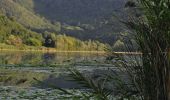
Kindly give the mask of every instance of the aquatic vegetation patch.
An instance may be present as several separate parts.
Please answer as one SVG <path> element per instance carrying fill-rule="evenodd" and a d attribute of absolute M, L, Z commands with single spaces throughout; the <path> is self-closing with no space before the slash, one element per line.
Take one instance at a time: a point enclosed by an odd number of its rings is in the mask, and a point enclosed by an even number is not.
<path fill-rule="evenodd" d="M 0 100 L 84 100 L 86 99 L 81 97 L 84 97 L 81 95 L 83 95 L 81 91 L 82 90 L 66 90 L 69 91 L 70 93 L 74 93 L 74 97 L 73 95 L 66 94 L 68 95 L 66 95 L 60 91 L 56 89 L 45 89 L 31 88 L 27 88 L 11 87 L 0 87 Z"/>
<path fill-rule="evenodd" d="M 38 73 L 29 71 L 16 70 L 4 69 L 0 69 L 0 84 L 2 85 L 15 86 L 28 87 L 34 85 L 32 84 L 36 84 L 36 81 L 32 78 L 36 78 L 40 80 L 43 80 L 48 77 L 48 74 L 44 73 L 40 73 L 42 72 Z"/>

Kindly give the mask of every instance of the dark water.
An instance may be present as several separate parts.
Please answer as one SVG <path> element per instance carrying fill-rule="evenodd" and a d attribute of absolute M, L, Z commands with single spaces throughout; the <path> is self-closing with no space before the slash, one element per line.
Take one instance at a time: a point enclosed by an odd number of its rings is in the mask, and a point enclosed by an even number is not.
<path fill-rule="evenodd" d="M 63 64 L 73 62 L 82 62 L 86 61 L 86 62 L 90 61 L 88 62 L 96 61 L 101 62 L 105 59 L 105 55 L 104 54 L 94 53 L 60 53 L 62 52 L 58 53 L 48 53 L 32 52 L 14 52 L 0 51 L 0 65 L 17 64 L 31 64 L 36 65 L 43 64 L 47 65 L 56 64 Z"/>

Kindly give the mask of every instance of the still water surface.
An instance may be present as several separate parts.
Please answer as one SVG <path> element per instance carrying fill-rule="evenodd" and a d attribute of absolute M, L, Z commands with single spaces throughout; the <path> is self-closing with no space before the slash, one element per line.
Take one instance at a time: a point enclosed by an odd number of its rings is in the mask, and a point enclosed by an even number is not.
<path fill-rule="evenodd" d="M 0 65 L 17 64 L 32 64 L 34 65 L 39 64 L 37 65 L 43 64 L 47 65 L 56 64 L 64 64 L 70 62 L 76 62 L 91 61 L 89 62 L 93 61 L 97 61 L 101 62 L 105 59 L 105 55 L 100 53 L 68 53 L 70 52 L 66 53 L 64 52 L 53 53 L 49 53 L 33 52 L 12 52 L 0 51 Z"/>
<path fill-rule="evenodd" d="M 57 84 L 59 86 L 63 88 L 68 88 L 75 87 L 75 85 L 65 80 L 67 78 L 68 70 L 67 67 L 71 67 L 76 67 L 76 69 L 91 71 L 96 70 L 99 66 L 100 64 L 104 64 L 105 58 L 106 60 L 106 56 L 105 54 L 97 53 L 71 53 L 67 52 L 62 53 L 62 52 L 55 53 L 51 53 L 31 52 L 11 52 L 1 51 L 0 54 L 0 68 L 1 66 L 0 73 L 0 79 L 1 85 L 13 86 L 22 86 L 26 87 L 31 86 L 35 86 L 35 84 L 31 84 L 35 82 L 36 81 L 32 78 L 38 78 L 42 81 L 49 83 Z M 79 65 L 72 66 L 70 65 L 74 63 L 79 64 Z M 18 85 L 18 82 L 22 81 L 22 80 L 26 81 Z M 55 66 L 50 67 L 52 66 L 51 65 L 57 65 Z M 46 87 L 48 86 L 44 86 L 42 87 Z M 66 67 L 67 66 L 64 65 L 69 65 Z M 56 66 L 59 65 L 61 66 Z"/>
<path fill-rule="evenodd" d="M 0 100 L 14 100 L 11 98 L 15 98 L 15 100 L 26 99 L 37 100 L 47 98 L 51 98 L 52 99 L 60 97 L 54 88 L 49 90 L 49 84 L 51 84 L 61 88 L 70 89 L 74 88 L 78 89 L 82 89 L 82 87 L 76 83 L 68 81 L 69 79 L 68 74 L 64 65 L 67 64 L 76 63 L 80 63 L 74 67 L 78 68 L 76 69 L 85 70 L 83 71 L 94 76 L 101 74 L 100 71 L 109 73 L 108 72 L 108 64 L 105 63 L 106 56 L 105 54 L 97 53 L 51 53 L 29 52 L 12 52 L 0 51 Z M 57 64 L 62 65 L 59 67 L 50 67 L 47 65 L 59 65 Z M 35 78 L 39 80 L 44 83 L 38 83 L 35 79 Z M 17 65 L 22 65 L 19 67 L 10 67 Z M 24 66 L 26 65 L 34 65 L 34 67 Z M 124 56 L 128 58 L 129 60 L 129 56 Z M 110 67 L 114 68 L 114 65 Z M 42 67 L 41 68 L 42 65 L 46 65 Z"/>
<path fill-rule="evenodd" d="M 52 53 L 30 52 L 14 52 L 0 51 L 0 100 L 13 100 L 14 97 L 16 100 L 25 99 L 38 100 L 38 97 L 40 100 L 43 98 L 49 98 L 53 99 L 59 97 L 55 91 L 55 89 L 50 89 L 48 88 L 52 88 L 48 85 L 51 84 L 61 88 L 69 89 L 74 88 L 82 88 L 77 83 L 68 81 L 68 75 L 67 70 L 64 65 L 66 64 L 77 63 L 82 64 L 75 67 L 86 70 L 88 69 L 93 70 L 98 68 L 98 66 L 90 66 L 86 64 L 101 64 L 105 62 L 106 56 L 105 54 L 97 53 Z M 60 65 L 62 66 L 53 67 L 49 67 L 49 65 Z M 44 83 L 40 83 L 35 80 L 35 78 L 40 81 Z M 34 67 L 26 66 L 27 65 L 34 65 Z M 21 65 L 17 68 L 16 65 Z"/>

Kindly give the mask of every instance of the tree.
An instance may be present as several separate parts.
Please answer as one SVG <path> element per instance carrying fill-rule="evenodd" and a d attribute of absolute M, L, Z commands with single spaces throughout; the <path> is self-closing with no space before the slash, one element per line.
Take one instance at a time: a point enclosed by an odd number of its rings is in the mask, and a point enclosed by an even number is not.
<path fill-rule="evenodd" d="M 118 40 L 114 43 L 113 48 L 115 51 L 124 51 L 125 47 L 124 41 L 123 43 L 121 40 Z"/>
<path fill-rule="evenodd" d="M 55 33 L 52 33 L 46 32 L 42 34 L 44 35 L 43 36 L 45 40 L 44 42 L 44 46 L 49 47 L 55 47 L 56 46 L 55 43 L 56 37 Z"/>
<path fill-rule="evenodd" d="M 48 47 L 55 47 L 55 42 L 52 38 L 51 36 L 47 36 L 45 39 L 45 46 Z"/>

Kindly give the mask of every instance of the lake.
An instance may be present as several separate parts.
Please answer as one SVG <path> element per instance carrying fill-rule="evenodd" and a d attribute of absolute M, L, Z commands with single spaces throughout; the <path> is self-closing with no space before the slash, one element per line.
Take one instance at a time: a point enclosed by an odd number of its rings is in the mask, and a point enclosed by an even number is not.
<path fill-rule="evenodd" d="M 8 98 L 9 99 L 13 98 L 20 99 L 25 99 L 34 95 L 38 92 L 45 96 L 41 96 L 42 98 L 46 96 L 46 94 L 51 93 L 51 96 L 45 98 L 55 98 L 56 91 L 58 91 L 54 89 L 50 90 L 48 89 L 51 88 L 49 84 L 51 84 L 61 88 L 70 89 L 74 88 L 81 89 L 82 87 L 76 83 L 74 82 L 68 81 L 69 79 L 67 67 L 73 67 L 82 71 L 87 71 L 93 73 L 94 73 L 95 70 L 103 68 L 103 69 L 107 69 L 107 66 L 110 67 L 112 66 L 108 64 L 107 65 L 105 64 L 106 54 L 100 53 L 93 53 L 87 52 L 89 53 L 82 52 L 78 53 L 70 52 L 47 53 L 49 52 L 44 53 L 40 52 L 34 52 L 12 51 L 1 51 L 0 54 L 0 68 L 1 66 L 0 73 L 0 99 Z M 40 81 L 42 82 L 37 82 Z"/>
<path fill-rule="evenodd" d="M 8 65 L 23 64 L 40 65 L 47 65 L 60 64 L 64 64 L 72 62 L 81 62 L 86 61 L 95 62 L 93 61 L 101 62 L 105 59 L 105 55 L 102 53 L 90 53 L 81 52 L 83 53 L 66 52 L 50 53 L 34 52 L 27 52 L 19 51 L 15 52 L 7 51 L 9 52 L 4 51 L 0 51 L 0 65 Z"/>
<path fill-rule="evenodd" d="M 35 99 L 39 98 L 39 100 L 43 98 L 53 98 L 51 99 L 57 98 L 62 96 L 58 94 L 59 91 L 53 87 L 57 87 L 65 89 L 72 91 L 72 89 L 80 90 L 85 88 L 75 82 L 71 81 L 68 81 L 72 78 L 70 78 L 68 68 L 74 68 L 80 71 L 89 75 L 94 78 L 96 78 L 101 75 L 106 74 L 110 74 L 109 69 L 115 70 L 116 72 L 117 68 L 114 65 L 109 63 L 106 61 L 107 55 L 103 53 L 94 53 L 87 52 L 89 53 L 81 52 L 58 52 L 54 53 L 48 52 L 42 53 L 44 52 L 33 52 L 13 51 L 1 51 L 0 54 L 0 68 L 1 66 L 0 73 L 0 100 L 7 100 L 5 99 L 12 100 L 10 99 L 15 98 L 15 100 L 22 99 L 33 99 L 30 97 L 35 97 Z M 136 55 L 123 55 L 127 61 L 128 62 L 130 62 L 131 58 L 140 58 Z"/>

